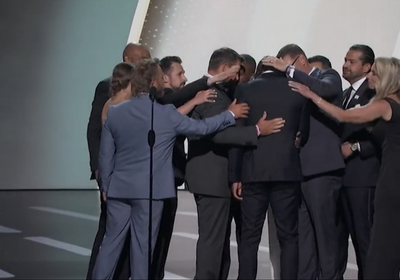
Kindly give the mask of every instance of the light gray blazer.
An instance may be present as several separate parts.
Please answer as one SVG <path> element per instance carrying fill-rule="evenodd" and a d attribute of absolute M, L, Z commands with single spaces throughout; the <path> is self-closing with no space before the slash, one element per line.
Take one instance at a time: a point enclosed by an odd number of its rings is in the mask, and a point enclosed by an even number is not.
<path fill-rule="evenodd" d="M 149 199 L 150 149 L 148 142 L 148 132 L 151 127 L 151 101 L 148 95 L 141 95 L 114 106 L 110 106 L 108 114 L 102 130 L 99 155 L 99 174 L 102 181 L 102 190 L 107 193 L 107 197 L 134 199 Z M 156 137 L 154 148 L 153 165 L 153 199 L 162 199 L 176 197 L 176 192 L 172 162 L 172 153 L 176 135 L 182 135 L 193 136 L 209 134 L 226 128 L 235 124 L 235 120 L 232 113 L 227 111 L 213 117 L 200 120 L 192 119 L 179 113 L 173 105 L 161 105 L 155 101 L 154 108 L 154 129 Z"/>

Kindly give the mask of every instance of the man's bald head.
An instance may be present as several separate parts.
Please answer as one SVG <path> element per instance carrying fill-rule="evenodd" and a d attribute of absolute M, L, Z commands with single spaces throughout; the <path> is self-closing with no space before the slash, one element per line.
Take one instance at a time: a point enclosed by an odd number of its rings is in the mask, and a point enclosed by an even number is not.
<path fill-rule="evenodd" d="M 150 52 L 149 52 L 148 48 L 138 43 L 130 43 L 124 48 L 123 55 L 123 61 L 126 62 L 130 63 L 135 64 L 144 59 L 148 59 L 151 58 Z"/>

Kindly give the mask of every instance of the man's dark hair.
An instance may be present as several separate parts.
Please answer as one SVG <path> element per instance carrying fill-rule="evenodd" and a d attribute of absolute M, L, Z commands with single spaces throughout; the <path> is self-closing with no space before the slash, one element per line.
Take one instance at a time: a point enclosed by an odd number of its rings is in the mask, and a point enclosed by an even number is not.
<path fill-rule="evenodd" d="M 306 57 L 305 53 L 298 45 L 294 44 L 289 44 L 287 45 L 286 45 L 280 49 L 276 57 L 278 58 L 282 58 L 288 55 L 292 58 L 294 58 L 300 55 L 304 55 Z"/>
<path fill-rule="evenodd" d="M 159 69 L 159 59 L 145 59 L 138 62 L 135 66 L 132 76 L 131 82 L 132 92 L 132 96 L 138 97 L 141 92 L 148 93 L 151 91 L 150 90 L 151 81 L 155 78 L 158 73 Z"/>
<path fill-rule="evenodd" d="M 259 62 L 256 68 L 255 72 L 253 76 L 254 79 L 259 77 L 263 72 L 267 71 L 271 71 L 277 74 L 277 75 L 282 74 L 280 75 L 286 76 L 286 74 L 285 74 L 280 71 L 276 70 L 273 66 L 263 65 L 263 59 L 267 58 L 267 56 L 264 56 Z"/>
<path fill-rule="evenodd" d="M 247 64 L 248 65 L 254 69 L 256 69 L 257 65 L 256 61 L 255 60 L 251 55 L 247 54 L 242 54 L 239 56 L 241 56 L 243 60 L 243 64 Z"/>
<path fill-rule="evenodd" d="M 170 72 L 172 64 L 175 63 L 182 64 L 182 61 L 180 57 L 176 56 L 167 56 L 163 58 L 162 58 L 159 63 L 162 70 L 164 74 L 168 74 Z"/>
<path fill-rule="evenodd" d="M 317 62 L 321 63 L 324 69 L 321 70 L 324 70 L 332 68 L 332 65 L 330 61 L 327 57 L 320 55 L 316 55 L 309 58 L 308 57 L 308 62 L 311 63 Z"/>
<path fill-rule="evenodd" d="M 351 46 L 349 50 L 354 51 L 358 51 L 362 53 L 361 60 L 363 65 L 368 64 L 373 65 L 375 61 L 375 56 L 374 52 L 371 47 L 361 44 L 356 44 L 352 46 Z"/>
<path fill-rule="evenodd" d="M 209 62 L 208 70 L 215 70 L 219 68 L 222 64 L 226 63 L 230 67 L 237 63 L 238 61 L 242 63 L 243 59 L 237 52 L 232 49 L 224 47 L 219 49 L 215 50 L 211 56 Z"/>

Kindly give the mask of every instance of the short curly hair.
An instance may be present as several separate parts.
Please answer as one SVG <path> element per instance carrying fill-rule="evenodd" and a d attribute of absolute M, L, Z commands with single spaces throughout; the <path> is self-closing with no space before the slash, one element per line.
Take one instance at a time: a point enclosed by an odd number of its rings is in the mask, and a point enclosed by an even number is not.
<path fill-rule="evenodd" d="M 138 62 L 135 66 L 132 77 L 131 82 L 132 96 L 138 97 L 141 93 L 149 93 L 151 85 L 152 80 L 156 77 L 160 68 L 158 59 L 145 59 Z"/>

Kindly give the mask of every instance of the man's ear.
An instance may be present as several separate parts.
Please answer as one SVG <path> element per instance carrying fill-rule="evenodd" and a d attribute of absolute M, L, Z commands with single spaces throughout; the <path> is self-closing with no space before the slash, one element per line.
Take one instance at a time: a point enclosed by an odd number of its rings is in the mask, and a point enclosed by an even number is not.
<path fill-rule="evenodd" d="M 300 55 L 299 59 L 298 59 L 301 64 L 302 66 L 303 64 L 303 66 L 307 64 L 308 62 L 307 58 L 303 55 Z"/>
<path fill-rule="evenodd" d="M 169 82 L 169 77 L 168 76 L 164 74 L 162 77 L 164 84 L 169 84 L 170 80 Z"/>
<path fill-rule="evenodd" d="M 228 64 L 224 63 L 222 64 L 221 64 L 220 68 L 220 72 L 224 72 L 228 70 L 229 68 Z"/>
<path fill-rule="evenodd" d="M 365 73 L 369 73 L 371 71 L 372 65 L 369 63 L 367 63 L 363 65 L 363 72 Z"/>

